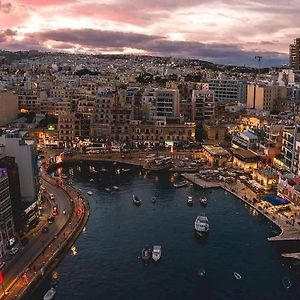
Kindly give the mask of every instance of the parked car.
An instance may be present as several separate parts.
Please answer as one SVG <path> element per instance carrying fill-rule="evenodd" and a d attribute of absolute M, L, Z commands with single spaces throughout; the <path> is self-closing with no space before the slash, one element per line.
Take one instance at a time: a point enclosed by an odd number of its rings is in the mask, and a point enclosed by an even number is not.
<path fill-rule="evenodd" d="M 0 270 L 2 270 L 6 265 L 6 263 L 5 262 L 1 262 L 0 265 Z"/>
<path fill-rule="evenodd" d="M 49 230 L 50 229 L 46 226 L 43 226 L 42 229 L 42 233 L 47 233 Z"/>
<path fill-rule="evenodd" d="M 47 221 L 48 219 L 48 224 L 52 224 L 54 221 L 55 220 L 53 216 L 48 216 Z"/>
<path fill-rule="evenodd" d="M 54 200 L 55 198 L 53 194 L 52 193 L 49 195 L 51 200 Z"/>
<path fill-rule="evenodd" d="M 19 252 L 19 248 L 15 247 L 14 247 L 10 250 L 9 254 L 13 256 Z"/>

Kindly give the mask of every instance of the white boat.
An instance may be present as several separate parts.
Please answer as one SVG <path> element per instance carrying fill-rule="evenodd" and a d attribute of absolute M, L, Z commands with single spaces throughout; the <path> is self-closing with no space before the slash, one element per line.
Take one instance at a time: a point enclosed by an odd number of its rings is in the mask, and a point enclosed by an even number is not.
<path fill-rule="evenodd" d="M 64 174 L 62 174 L 61 177 L 63 179 L 68 179 L 68 176 Z"/>
<path fill-rule="evenodd" d="M 119 189 L 119 187 L 115 185 L 114 187 L 113 185 L 113 189 L 116 191 L 120 190 Z"/>
<path fill-rule="evenodd" d="M 101 168 L 100 171 L 103 172 L 107 172 L 109 170 L 105 168 Z"/>
<path fill-rule="evenodd" d="M 141 200 L 138 196 L 134 195 L 133 196 L 133 203 L 138 206 L 141 205 Z"/>
<path fill-rule="evenodd" d="M 94 182 L 94 179 L 92 178 L 91 177 L 90 182 Z"/>
<path fill-rule="evenodd" d="M 122 169 L 122 172 L 125 172 L 123 173 L 131 171 L 131 169 Z"/>
<path fill-rule="evenodd" d="M 188 196 L 187 199 L 187 203 L 188 205 L 192 205 L 193 204 L 193 200 L 192 196 Z"/>
<path fill-rule="evenodd" d="M 107 188 L 106 186 L 105 191 L 109 193 L 111 192 L 111 189 L 108 187 Z"/>
<path fill-rule="evenodd" d="M 172 185 L 176 188 L 179 188 L 184 187 L 188 185 L 188 181 L 184 180 L 183 181 L 176 183 L 175 183 Z"/>
<path fill-rule="evenodd" d="M 87 193 L 89 196 L 93 195 L 93 192 L 92 191 L 88 191 Z"/>
<path fill-rule="evenodd" d="M 156 203 L 156 197 L 154 195 L 151 200 L 153 202 L 151 203 Z"/>
<path fill-rule="evenodd" d="M 162 250 L 160 245 L 154 245 L 153 248 L 152 255 L 152 259 L 156 262 L 161 258 Z"/>
<path fill-rule="evenodd" d="M 49 300 L 53 299 L 56 293 L 56 292 L 55 288 L 52 287 L 51 289 L 47 291 L 48 292 L 44 295 L 43 299 L 45 300 Z"/>
<path fill-rule="evenodd" d="M 204 206 L 206 206 L 208 202 L 208 199 L 205 197 L 201 197 L 200 200 L 200 204 Z"/>
<path fill-rule="evenodd" d="M 196 219 L 194 225 L 195 233 L 201 237 L 206 235 L 209 231 L 209 227 L 208 218 L 204 215 L 198 215 Z"/>
<path fill-rule="evenodd" d="M 242 277 L 239 273 L 235 272 L 233 273 L 235 278 L 238 280 L 240 280 Z"/>

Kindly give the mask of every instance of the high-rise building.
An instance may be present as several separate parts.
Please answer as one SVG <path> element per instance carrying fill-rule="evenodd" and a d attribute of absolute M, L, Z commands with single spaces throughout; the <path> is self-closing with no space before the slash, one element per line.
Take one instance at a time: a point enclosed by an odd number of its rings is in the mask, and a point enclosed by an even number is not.
<path fill-rule="evenodd" d="M 203 90 L 193 90 L 192 97 L 192 120 L 196 122 L 202 122 L 207 120 L 211 120 L 214 116 L 215 103 L 214 98 L 214 93 L 213 91 Z"/>
<path fill-rule="evenodd" d="M 12 210 L 10 194 L 9 189 L 9 182 L 6 168 L 0 168 L 0 259 L 8 252 L 8 248 L 11 243 L 11 240 L 14 239 L 15 232 L 14 227 L 13 217 Z"/>
<path fill-rule="evenodd" d="M 178 117 L 179 115 L 179 106 L 180 98 L 179 91 L 176 89 L 158 89 L 154 92 L 156 111 L 157 116 L 160 116 L 169 118 Z"/>
<path fill-rule="evenodd" d="M 261 110 L 273 111 L 280 103 L 280 101 L 285 99 L 287 95 L 287 88 L 284 86 L 273 85 L 257 84 L 248 84 L 247 101 L 247 108 Z"/>
<path fill-rule="evenodd" d="M 18 99 L 17 95 L 11 92 L 1 92 L 0 90 L 0 126 L 4 126 L 15 120 L 17 118 L 18 110 Z"/>
<path fill-rule="evenodd" d="M 300 70 L 300 38 L 296 38 L 293 44 L 290 44 L 289 49 L 289 59 L 290 67 L 296 70 Z"/>

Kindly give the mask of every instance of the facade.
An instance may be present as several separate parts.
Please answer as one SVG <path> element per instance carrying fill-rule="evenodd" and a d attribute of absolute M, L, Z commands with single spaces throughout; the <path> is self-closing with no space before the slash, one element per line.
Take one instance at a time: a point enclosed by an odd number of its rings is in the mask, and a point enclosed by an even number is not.
<path fill-rule="evenodd" d="M 196 122 L 196 123 L 211 120 L 214 116 L 215 102 L 214 97 L 214 93 L 213 91 L 205 90 L 193 90 L 192 95 L 192 120 Z"/>
<path fill-rule="evenodd" d="M 179 115 L 179 106 L 180 98 L 179 91 L 176 89 L 156 89 L 154 93 L 156 111 L 156 115 L 162 117 L 172 118 L 180 116 Z"/>
<path fill-rule="evenodd" d="M 247 96 L 247 82 L 245 81 L 236 80 L 228 79 L 211 79 L 208 83 L 204 85 L 206 89 L 214 92 L 214 96 L 215 102 L 231 102 L 235 101 L 240 102 L 246 102 Z"/>
<path fill-rule="evenodd" d="M 289 51 L 289 59 L 290 67 L 296 70 L 300 70 L 300 38 L 296 38 L 293 44 L 290 44 Z"/>
<path fill-rule="evenodd" d="M 203 148 L 203 152 L 206 159 L 207 159 L 211 166 L 225 166 L 228 161 L 230 157 L 230 155 L 228 151 L 223 148 L 219 146 L 208 145 L 204 145 Z"/>
<path fill-rule="evenodd" d="M 58 137 L 60 141 L 66 142 L 70 142 L 74 140 L 75 136 L 75 115 L 74 113 L 66 112 L 61 112 L 58 117 Z"/>
<path fill-rule="evenodd" d="M 247 91 L 247 108 L 251 109 L 271 111 L 276 110 L 282 101 L 286 98 L 287 94 L 287 89 L 285 86 L 271 85 L 258 84 L 249 84 Z"/>
<path fill-rule="evenodd" d="M 258 162 L 260 161 L 260 157 L 258 156 L 254 153 L 252 151 L 239 149 L 234 149 L 232 150 L 233 154 L 233 165 L 245 169 L 243 170 L 256 169 L 258 166 Z"/>
<path fill-rule="evenodd" d="M 4 126 L 10 123 L 15 120 L 16 120 L 18 113 L 18 99 L 17 95 L 11 92 L 1 92 L 0 90 L 0 126 Z"/>
<path fill-rule="evenodd" d="M 8 248 L 11 243 L 10 242 L 11 239 L 14 239 L 15 234 L 13 218 L 11 202 L 10 194 L 9 189 L 9 182 L 7 173 L 7 169 L 3 168 L 0 168 L 0 259 L 8 252 Z"/>
<path fill-rule="evenodd" d="M 240 133 L 238 133 L 232 137 L 232 147 L 236 148 L 245 149 L 256 149 L 258 144 L 258 138 L 255 134 L 248 130 L 245 131 Z"/>

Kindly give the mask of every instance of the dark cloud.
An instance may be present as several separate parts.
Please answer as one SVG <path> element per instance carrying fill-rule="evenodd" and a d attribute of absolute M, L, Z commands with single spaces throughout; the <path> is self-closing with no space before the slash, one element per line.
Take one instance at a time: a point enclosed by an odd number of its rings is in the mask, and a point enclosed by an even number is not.
<path fill-rule="evenodd" d="M 162 36 L 120 32 L 114 31 L 108 31 L 89 29 L 62 29 L 60 30 L 53 30 L 37 33 L 29 34 L 22 43 L 26 48 L 31 47 L 35 49 L 45 48 L 47 44 L 54 44 L 53 49 L 85 49 L 91 52 L 102 52 L 117 51 L 121 53 L 124 49 L 129 48 L 146 51 L 146 53 L 154 55 L 171 56 L 202 59 L 218 63 L 239 64 L 245 64 L 252 65 L 256 64 L 253 56 L 260 55 L 264 57 L 263 66 L 286 63 L 287 59 L 286 55 L 275 51 L 248 51 L 243 49 L 237 45 L 222 43 L 214 43 L 208 44 L 199 42 L 187 41 L 171 41 Z"/>
<path fill-rule="evenodd" d="M 0 0 L 0 12 L 6 13 L 6 14 L 10 13 L 12 8 L 12 4 L 9 2 L 4 2 Z"/>

